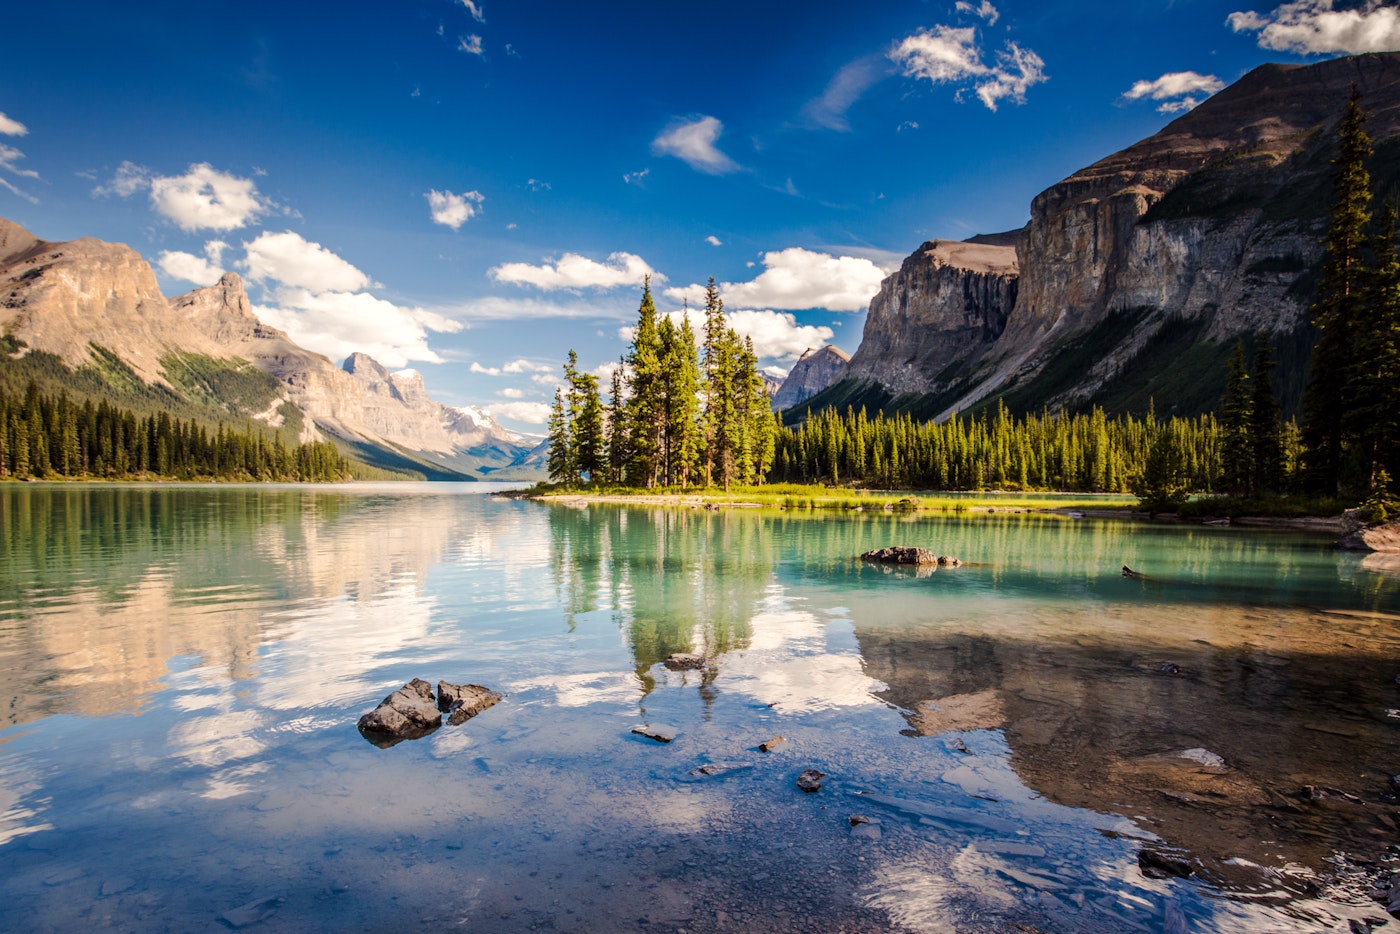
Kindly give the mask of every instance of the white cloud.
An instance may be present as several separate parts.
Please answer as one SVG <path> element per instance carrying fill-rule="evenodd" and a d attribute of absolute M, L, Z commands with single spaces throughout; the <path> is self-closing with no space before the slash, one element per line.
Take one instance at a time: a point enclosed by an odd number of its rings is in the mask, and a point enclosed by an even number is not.
<path fill-rule="evenodd" d="M 493 376 L 499 376 L 501 372 L 500 368 L 494 367 L 486 367 L 477 362 L 473 361 L 469 368 L 469 372 L 477 374 Z"/>
<path fill-rule="evenodd" d="M 478 22 L 485 23 L 484 10 L 484 6 L 471 0 L 461 0 L 462 4 L 474 19 Z"/>
<path fill-rule="evenodd" d="M 810 123 L 833 130 L 847 131 L 851 129 L 847 116 L 848 111 L 870 87 L 888 75 L 888 66 L 884 65 L 880 55 L 863 57 L 847 64 L 838 71 L 820 96 L 808 102 L 803 109 L 803 114 Z"/>
<path fill-rule="evenodd" d="M 626 320 L 635 318 L 637 310 L 636 298 L 614 298 L 584 299 L 574 296 L 572 300 L 556 301 L 530 297 L 483 296 L 462 302 L 443 310 L 453 317 L 462 320 L 516 320 L 533 324 L 543 320 L 584 319 Z"/>
<path fill-rule="evenodd" d="M 916 121 L 905 120 L 896 129 L 896 133 L 902 133 L 906 131 L 919 129 L 919 123 Z"/>
<path fill-rule="evenodd" d="M 489 269 L 489 275 L 498 282 L 528 285 L 547 291 L 562 289 L 610 289 L 625 286 L 639 286 L 648 275 L 655 281 L 664 281 L 665 277 L 654 271 L 639 255 L 623 252 L 613 252 L 603 264 L 578 254 L 566 253 L 555 262 L 547 262 L 537 266 L 524 263 L 507 263 Z"/>
<path fill-rule="evenodd" d="M 550 183 L 534 178 L 527 179 L 527 186 L 532 192 L 547 191 L 553 190 Z"/>
<path fill-rule="evenodd" d="M 427 344 L 427 331 L 454 332 L 463 329 L 461 324 L 425 309 L 398 306 L 364 292 L 315 292 L 302 288 L 286 288 L 275 292 L 272 306 L 259 306 L 254 309 L 260 320 L 286 331 L 297 343 L 335 359 L 342 359 L 355 352 L 367 353 L 388 368 L 402 368 L 411 361 L 444 362 Z"/>
<path fill-rule="evenodd" d="M 114 195 L 121 197 L 128 197 L 140 190 L 148 188 L 153 176 L 151 170 L 128 161 L 122 161 L 108 185 L 99 185 L 93 189 L 92 194 L 97 197 L 106 197 Z"/>
<path fill-rule="evenodd" d="M 530 425 L 543 425 L 547 423 L 551 413 L 551 406 L 538 402 L 511 402 L 494 404 L 486 408 L 486 412 L 492 417 L 498 419 L 503 418 Z"/>
<path fill-rule="evenodd" d="M 721 121 L 712 116 L 704 116 L 694 120 L 673 125 L 656 137 L 652 144 L 652 151 L 659 155 L 675 156 L 697 170 L 709 174 L 723 174 L 735 171 L 741 167 L 714 145 L 724 129 Z"/>
<path fill-rule="evenodd" d="M 1155 80 L 1140 80 L 1135 82 L 1129 90 L 1122 95 L 1124 100 L 1139 100 L 1145 98 L 1164 102 L 1156 108 L 1163 113 L 1175 113 L 1192 109 L 1207 97 L 1225 88 L 1225 82 L 1213 75 L 1202 75 L 1193 71 L 1166 73 Z"/>
<path fill-rule="evenodd" d="M 751 281 L 743 283 L 723 283 L 720 288 L 724 303 L 735 307 L 798 310 L 820 308 L 835 311 L 861 311 L 867 307 L 888 272 L 866 257 L 839 256 L 793 247 L 784 250 L 765 253 L 763 259 L 764 271 Z M 704 305 L 704 288 L 698 284 L 686 287 L 666 289 L 664 295 L 675 301 L 689 299 L 693 305 Z"/>
<path fill-rule="evenodd" d="M 1298 0 L 1278 6 L 1272 13 L 1263 16 L 1254 12 L 1234 12 L 1227 17 L 1227 23 L 1237 33 L 1258 32 L 1257 44 L 1262 48 L 1301 54 L 1355 54 L 1400 50 L 1400 10 L 1379 0 L 1365 0 L 1351 9 L 1335 10 L 1333 0 Z"/>
<path fill-rule="evenodd" d="M 468 220 L 477 215 L 485 198 L 480 192 L 474 190 L 458 195 L 448 190 L 440 191 L 434 189 L 425 194 L 428 201 L 433 222 L 442 225 L 447 226 L 456 231 Z"/>
<path fill-rule="evenodd" d="M 22 136 L 27 135 L 28 129 L 23 123 L 10 117 L 4 113 L 0 111 L 0 135 L 17 136 Z"/>
<path fill-rule="evenodd" d="M 637 172 L 623 174 L 623 179 L 626 184 L 640 184 L 649 174 L 649 168 L 645 168 Z"/>
<path fill-rule="evenodd" d="M 524 396 L 524 391 L 516 388 L 505 388 L 498 391 L 498 395 L 504 398 L 511 399 L 522 399 Z"/>
<path fill-rule="evenodd" d="M 507 362 L 502 368 L 502 372 L 508 374 L 539 373 L 553 373 L 557 368 L 554 364 L 535 363 L 522 358 Z"/>
<path fill-rule="evenodd" d="M 935 84 L 972 84 L 979 99 L 991 110 L 996 111 L 998 103 L 1005 98 L 1023 105 L 1028 87 L 1047 80 L 1043 61 L 1036 53 L 1008 41 L 1002 51 L 996 53 L 994 66 L 985 63 L 975 27 L 958 28 L 941 25 L 906 37 L 888 54 L 907 77 L 926 79 Z M 957 94 L 961 100 L 962 88 Z"/>
<path fill-rule="evenodd" d="M 0 178 L 0 187 L 27 201 L 32 204 L 37 205 L 40 201 L 35 197 L 17 187 L 4 178 Z"/>
<path fill-rule="evenodd" d="M 988 0 L 983 0 L 979 6 L 975 6 L 966 0 L 958 0 L 954 7 L 960 12 L 966 13 L 977 16 L 983 19 L 990 25 L 995 25 L 1000 15 L 995 6 Z"/>
<path fill-rule="evenodd" d="M 191 231 L 202 229 L 229 230 L 245 226 L 267 212 L 273 206 L 260 196 L 253 181 L 217 170 L 207 163 L 191 164 L 186 174 L 178 176 L 157 176 L 149 178 L 150 196 L 154 210 L 184 230 Z M 113 184 L 113 192 L 126 197 L 146 184 L 144 170 L 124 162 Z"/>
<path fill-rule="evenodd" d="M 17 163 L 25 157 L 23 152 L 13 147 L 0 143 L 0 170 L 7 172 L 18 177 L 39 180 L 39 172 L 33 170 L 20 168 Z M 33 204 L 39 203 L 37 198 L 4 179 L 0 177 L 0 187 Z"/>
<path fill-rule="evenodd" d="M 214 240 L 207 243 L 205 247 L 205 256 L 201 257 L 183 251 L 163 251 L 158 255 L 157 262 L 162 271 L 168 276 L 172 278 L 191 282 L 198 286 L 210 286 L 217 282 L 225 272 L 222 263 L 222 254 L 228 245 L 222 241 Z"/>
<path fill-rule="evenodd" d="M 794 314 L 768 310 L 738 310 L 725 313 L 726 324 L 741 336 L 752 339 L 756 354 L 761 358 L 795 359 L 808 349 L 822 346 L 830 341 L 835 332 L 830 328 L 823 326 L 804 326 L 797 323 Z M 626 341 L 632 341 L 634 328 L 630 327 L 619 328 L 619 336 Z M 666 314 L 679 326 L 686 313 L 682 311 L 671 311 Z M 693 329 L 699 326 L 692 308 L 691 322 Z M 611 371 L 618 364 L 606 364 L 609 378 Z"/>
<path fill-rule="evenodd" d="M 719 247 L 723 245 L 723 243 L 716 235 L 710 235 L 705 238 L 705 242 L 713 246 Z"/>
<path fill-rule="evenodd" d="M 473 34 L 466 36 L 459 36 L 458 50 L 472 55 L 483 56 L 482 36 Z"/>
<path fill-rule="evenodd" d="M 245 242 L 246 258 L 239 264 L 254 281 L 270 280 L 315 292 L 355 292 L 375 285 L 368 276 L 356 267 L 317 243 L 307 241 L 295 232 L 285 231 L 281 233 L 263 232 L 251 242 Z"/>

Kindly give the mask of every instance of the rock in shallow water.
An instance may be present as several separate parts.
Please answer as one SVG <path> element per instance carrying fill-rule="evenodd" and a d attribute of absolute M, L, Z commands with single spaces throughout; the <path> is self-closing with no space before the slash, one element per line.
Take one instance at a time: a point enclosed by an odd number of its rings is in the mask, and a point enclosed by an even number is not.
<path fill-rule="evenodd" d="M 701 669 L 705 667 L 705 656 L 692 653 L 672 653 L 662 664 L 669 670 L 676 671 Z"/>
<path fill-rule="evenodd" d="M 414 679 L 385 698 L 374 710 L 360 718 L 357 725 L 363 733 L 381 734 L 394 739 L 414 738 L 424 735 L 441 725 L 442 717 L 437 705 L 431 684 L 421 679 Z"/>
<path fill-rule="evenodd" d="M 673 729 L 659 725 L 655 726 L 643 726 L 634 727 L 631 732 L 638 735 L 654 740 L 661 743 L 670 743 L 674 738 L 676 734 Z"/>
<path fill-rule="evenodd" d="M 827 774 L 815 769 L 806 769 L 797 777 L 796 782 L 798 788 L 807 793 L 814 793 L 820 790 L 822 786 L 821 783 Z"/>
<path fill-rule="evenodd" d="M 479 685 L 472 684 L 456 685 L 440 680 L 437 686 L 437 709 L 449 715 L 449 724 L 459 725 L 504 699 L 502 694 Z"/>

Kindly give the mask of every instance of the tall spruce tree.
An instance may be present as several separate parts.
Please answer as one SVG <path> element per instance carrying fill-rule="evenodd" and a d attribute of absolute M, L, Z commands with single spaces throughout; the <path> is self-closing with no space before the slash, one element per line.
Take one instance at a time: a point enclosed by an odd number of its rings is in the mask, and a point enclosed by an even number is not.
<path fill-rule="evenodd" d="M 578 371 L 576 351 L 570 349 L 565 371 L 568 384 L 568 414 L 572 467 L 576 475 L 586 474 L 591 482 L 598 481 L 603 477 L 607 464 L 604 413 L 599 393 L 598 379 L 595 375 Z"/>
<path fill-rule="evenodd" d="M 669 318 L 663 319 L 659 327 L 661 351 L 661 368 L 664 375 L 664 431 L 663 482 L 668 486 L 690 487 L 696 479 L 700 454 L 699 394 L 700 382 L 698 353 L 687 313 L 678 328 Z"/>
<path fill-rule="evenodd" d="M 614 368 L 611 375 L 610 396 L 607 421 L 607 445 L 608 479 L 610 483 L 618 484 L 623 482 L 626 465 L 630 455 L 623 376 L 626 362 L 620 360 L 618 366 Z"/>
<path fill-rule="evenodd" d="M 1397 209 L 1393 201 L 1387 201 L 1372 240 L 1373 266 L 1369 269 L 1365 289 L 1365 313 L 1354 328 L 1354 345 L 1345 394 L 1348 404 L 1343 426 L 1347 440 L 1354 446 L 1358 485 L 1369 492 L 1381 487 L 1378 479 L 1382 471 L 1396 477 L 1400 452 L 1400 261 L 1396 237 Z"/>
<path fill-rule="evenodd" d="M 645 279 L 631 351 L 626 358 L 629 394 L 627 402 L 628 419 L 629 455 L 625 470 L 626 482 L 634 486 L 650 488 L 656 485 L 660 477 L 665 414 L 664 375 L 661 364 L 661 351 L 656 310 L 649 286 L 649 276 Z"/>
<path fill-rule="evenodd" d="M 1255 352 L 1252 377 L 1253 389 L 1251 397 L 1249 419 L 1249 436 L 1251 444 L 1251 475 L 1250 492 L 1255 495 L 1277 494 L 1283 489 L 1283 456 L 1279 406 L 1273 387 L 1273 375 L 1275 368 L 1268 334 L 1260 334 Z"/>
<path fill-rule="evenodd" d="M 567 414 L 565 408 L 563 387 L 556 387 L 555 397 L 548 424 L 548 438 L 549 446 L 546 462 L 550 482 L 572 486 L 578 477 L 574 464 Z"/>
<path fill-rule="evenodd" d="M 1302 439 L 1304 447 L 1305 483 L 1310 492 L 1335 496 L 1341 483 L 1344 453 L 1344 415 L 1348 402 L 1346 391 L 1357 326 L 1363 315 L 1365 255 L 1372 186 L 1366 164 L 1372 153 L 1372 143 L 1364 128 L 1369 114 L 1362 108 L 1360 91 L 1354 85 L 1346 112 L 1338 127 L 1339 153 L 1334 161 L 1334 193 L 1322 276 L 1311 312 L 1312 320 L 1320 333 L 1313 351 L 1308 382 L 1303 401 Z"/>
<path fill-rule="evenodd" d="M 1219 418 L 1221 475 L 1220 488 L 1225 492 L 1235 495 L 1248 494 L 1252 475 L 1252 443 L 1250 434 L 1251 398 L 1248 373 L 1245 362 L 1243 342 L 1237 341 L 1228 367 L 1226 389 L 1222 399 Z"/>

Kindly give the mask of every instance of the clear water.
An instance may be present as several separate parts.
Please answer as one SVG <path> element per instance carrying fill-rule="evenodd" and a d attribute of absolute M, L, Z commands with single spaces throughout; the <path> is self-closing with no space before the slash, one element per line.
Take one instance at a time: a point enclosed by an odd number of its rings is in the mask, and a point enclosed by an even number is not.
<path fill-rule="evenodd" d="M 1338 553 L 1319 535 L 1087 520 L 1021 513 L 902 516 L 555 506 L 498 498 L 477 485 L 274 487 L 0 485 L 0 930 L 378 930 L 430 925 L 482 930 L 627 931 L 1317 931 L 1386 915 L 1367 895 L 1365 877 L 1399 837 L 1391 778 L 1400 768 L 1400 576 L 1382 560 Z M 467 723 L 383 750 L 361 738 L 355 720 L 409 678 L 487 684 L 508 698 Z M 863 565 L 853 556 L 886 544 L 922 545 L 969 563 L 924 575 Z M 1139 867 L 1143 848 L 1184 861 L 1194 875 L 1150 879 Z M 705 654 L 706 671 L 669 672 L 660 662 L 679 650 Z M 794 783 L 807 767 L 827 773 L 821 791 L 806 795 Z M 631 734 L 638 724 L 673 730 L 669 745 Z M 735 766 L 713 777 L 690 773 L 704 763 Z"/>

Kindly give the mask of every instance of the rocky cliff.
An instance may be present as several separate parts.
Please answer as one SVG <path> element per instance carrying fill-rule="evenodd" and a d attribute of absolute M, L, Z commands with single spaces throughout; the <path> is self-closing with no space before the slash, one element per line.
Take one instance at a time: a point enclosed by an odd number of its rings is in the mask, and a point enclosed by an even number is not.
<path fill-rule="evenodd" d="M 1018 263 L 1014 246 L 936 240 L 927 242 L 903 262 L 900 269 L 882 282 L 879 293 L 873 299 L 861 343 L 847 370 L 846 379 L 875 381 L 894 394 L 936 392 L 946 385 L 959 367 L 979 358 L 1001 336 L 1018 295 Z"/>
<path fill-rule="evenodd" d="M 1368 129 L 1377 143 L 1372 169 L 1377 191 L 1392 192 L 1400 178 L 1400 54 L 1388 53 L 1331 60 L 1308 66 L 1263 65 L 1148 138 L 1080 171 L 1036 196 L 1015 250 L 1020 275 L 1002 332 L 978 341 L 970 334 L 981 316 L 973 295 L 924 319 L 905 310 L 928 305 L 928 288 L 908 272 L 919 269 L 923 247 L 883 287 L 871 307 L 862 344 L 843 383 L 815 402 L 904 408 L 932 417 L 1003 399 L 1016 411 L 1101 404 L 1113 411 L 1142 411 L 1154 399 L 1159 411 L 1186 414 L 1214 408 L 1224 383 L 1224 367 L 1235 339 L 1265 334 L 1280 360 L 1280 390 L 1286 406 L 1297 404 L 1313 337 L 1305 317 L 1317 276 L 1331 190 L 1330 163 L 1336 147 L 1334 129 L 1355 83 L 1372 115 Z M 932 321 L 963 324 L 961 346 L 923 337 Z"/>
<path fill-rule="evenodd" d="M 838 348 L 827 345 L 820 348 L 809 349 L 803 353 L 776 391 L 772 393 L 770 404 L 774 411 L 780 411 L 799 405 L 836 382 L 842 375 L 851 358 Z"/>
<path fill-rule="evenodd" d="M 167 300 L 160 292 L 152 269 L 130 247 L 88 239 L 64 243 L 46 243 L 14 224 L 0 218 L 0 328 L 25 353 L 44 350 L 68 366 L 110 384 L 123 364 L 141 383 L 165 387 L 176 400 L 211 407 L 210 417 L 252 417 L 280 429 L 292 418 L 301 441 L 330 436 L 341 440 L 358 456 L 373 463 L 416 470 L 437 477 L 476 478 L 513 470 L 521 478 L 538 472 L 524 463 L 531 451 L 479 410 L 451 410 L 431 398 L 417 372 L 390 373 L 366 354 L 353 354 L 341 368 L 324 356 L 302 348 L 281 331 L 258 321 L 238 274 L 226 273 L 218 283 Z M 265 383 L 227 378 L 254 370 Z"/>

